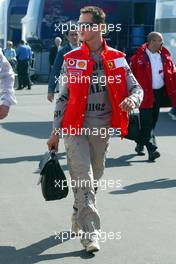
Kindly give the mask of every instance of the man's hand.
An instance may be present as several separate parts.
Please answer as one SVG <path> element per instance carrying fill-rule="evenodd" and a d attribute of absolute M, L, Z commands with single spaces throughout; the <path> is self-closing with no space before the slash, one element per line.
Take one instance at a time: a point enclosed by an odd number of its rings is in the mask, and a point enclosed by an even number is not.
<path fill-rule="evenodd" d="M 130 98 L 128 97 L 124 99 L 119 106 L 121 107 L 122 111 L 126 112 L 130 112 L 131 111 L 135 108 L 135 104 L 133 100 Z"/>
<path fill-rule="evenodd" d="M 54 93 L 48 93 L 47 97 L 48 101 L 52 102 L 54 99 Z"/>
<path fill-rule="evenodd" d="M 48 140 L 47 143 L 49 151 L 50 150 L 55 149 L 53 150 L 58 151 L 59 137 L 57 134 L 52 134 Z"/>
<path fill-rule="evenodd" d="M 0 105 L 0 119 L 3 119 L 8 116 L 9 111 L 9 107 L 5 105 Z"/>

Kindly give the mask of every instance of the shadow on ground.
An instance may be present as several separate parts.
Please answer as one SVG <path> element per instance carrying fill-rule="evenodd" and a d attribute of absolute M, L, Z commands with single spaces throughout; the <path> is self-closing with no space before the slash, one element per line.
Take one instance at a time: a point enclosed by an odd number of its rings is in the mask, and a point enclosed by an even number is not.
<path fill-rule="evenodd" d="M 22 162 L 29 162 L 38 161 L 38 162 L 42 159 L 44 154 L 43 155 L 39 155 L 25 156 L 18 157 L 8 158 L 0 159 L 0 164 L 12 164 Z M 66 158 L 66 153 L 64 152 L 60 152 L 59 154 L 58 152 L 58 156 L 59 160 L 62 160 Z"/>
<path fill-rule="evenodd" d="M 175 188 L 176 186 L 176 180 L 172 180 L 167 178 L 162 178 L 164 179 L 159 179 L 151 181 L 143 182 L 130 185 L 125 186 L 124 185 L 123 190 L 116 190 L 109 193 L 112 194 L 118 194 L 116 195 L 124 194 L 136 193 L 135 192 L 150 190 L 153 189 L 160 189 Z"/>
<path fill-rule="evenodd" d="M 51 248 L 70 240 L 70 231 L 64 231 L 62 232 L 56 236 L 52 236 L 42 240 L 38 242 L 23 248 L 17 250 L 15 247 L 9 246 L 0 246 L 0 263 L 3 264 L 32 264 L 44 261 L 57 260 L 62 260 L 63 258 L 72 257 L 76 257 L 84 259 L 89 259 L 95 257 L 93 256 L 95 255 L 86 253 L 85 250 L 73 251 L 64 253 L 48 254 L 41 254 L 45 251 Z M 59 252 L 59 247 L 56 247 L 56 252 Z M 61 238 L 64 237 L 64 239 Z"/>
<path fill-rule="evenodd" d="M 46 139 L 49 137 L 52 127 L 52 122 L 6 122 L 8 123 L 4 123 L 0 126 L 5 129 L 11 132 L 22 135 L 29 136 L 41 139 Z M 167 112 L 161 112 L 160 115 L 158 123 L 155 132 L 156 136 L 175 136 L 176 134 L 176 121 L 172 121 L 169 116 Z"/>
<path fill-rule="evenodd" d="M 26 136 L 29 136 L 40 139 L 48 139 L 50 135 L 52 128 L 52 122 L 6 122 L 8 123 L 4 123 L 1 125 L 3 129 L 7 130 L 14 133 Z"/>
<path fill-rule="evenodd" d="M 149 163 L 148 160 L 148 154 L 145 155 L 147 156 L 141 157 L 145 159 L 144 160 L 140 160 L 138 155 L 136 154 L 128 154 L 130 155 L 125 155 L 115 158 L 107 158 L 106 161 L 106 168 L 111 167 L 119 167 L 130 166 L 134 165 L 131 163 L 143 163 L 145 162 Z M 130 160 L 133 158 L 136 157 L 139 159 L 135 160 Z"/>

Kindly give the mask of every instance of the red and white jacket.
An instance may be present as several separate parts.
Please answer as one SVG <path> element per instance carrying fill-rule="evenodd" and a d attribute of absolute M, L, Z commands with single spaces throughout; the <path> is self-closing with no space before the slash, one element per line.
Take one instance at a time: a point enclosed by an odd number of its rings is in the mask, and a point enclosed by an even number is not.
<path fill-rule="evenodd" d="M 140 108 L 152 108 L 153 106 L 154 100 L 154 96 L 152 86 L 152 72 L 150 60 L 145 50 L 146 50 L 147 46 L 147 42 L 141 46 L 131 58 L 130 62 L 130 66 L 134 75 L 144 91 L 144 98 Z M 175 68 L 170 55 L 169 51 L 164 47 L 163 46 L 161 51 L 162 52 L 160 52 L 163 65 L 164 78 L 165 86 L 165 92 L 166 96 L 170 96 L 173 106 L 174 107 L 176 107 L 176 68 Z"/>
<path fill-rule="evenodd" d="M 88 94 L 90 82 L 89 81 L 90 79 L 85 77 L 92 77 L 94 61 L 90 56 L 90 52 L 88 47 L 86 43 L 83 43 L 80 47 L 65 54 L 64 59 L 66 66 L 68 82 L 67 84 L 68 88 L 68 99 L 61 122 L 61 128 L 66 130 L 69 134 L 70 128 L 74 128 L 77 132 L 76 133 L 78 136 L 81 127 L 82 129 L 86 114 L 86 107 L 88 98 Z M 114 49 L 107 46 L 105 40 L 103 40 L 103 50 L 101 54 L 105 75 L 107 80 L 107 87 L 112 106 L 111 121 L 110 127 L 115 128 L 120 128 L 122 137 L 127 134 L 128 126 L 128 116 L 127 112 L 123 112 L 119 106 L 119 105 L 125 98 L 129 96 L 127 85 L 127 74 L 126 70 L 124 66 L 124 60 L 125 54 L 119 51 Z M 139 86 L 136 97 L 139 102 L 137 105 L 140 104 L 143 96 L 142 88 Z M 60 111 L 57 109 L 57 104 L 62 104 L 63 97 L 61 96 L 56 103 L 56 109 L 55 113 L 56 121 Z M 133 98 L 133 90 L 132 92 L 131 98 Z M 57 124 L 53 126 L 57 129 Z M 121 81 L 117 83 L 117 79 Z M 74 76 L 74 82 L 72 81 Z"/>

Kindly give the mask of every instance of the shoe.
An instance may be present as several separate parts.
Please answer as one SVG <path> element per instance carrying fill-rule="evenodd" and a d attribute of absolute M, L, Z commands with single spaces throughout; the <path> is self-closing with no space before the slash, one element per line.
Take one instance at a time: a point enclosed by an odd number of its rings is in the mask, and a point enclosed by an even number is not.
<path fill-rule="evenodd" d="M 16 88 L 16 90 L 22 90 L 23 88 L 24 87 L 20 87 Z"/>
<path fill-rule="evenodd" d="M 135 148 L 136 153 L 140 156 L 144 156 L 146 154 L 142 151 L 144 151 L 144 146 L 139 144 L 137 144 Z"/>
<path fill-rule="evenodd" d="M 89 242 L 86 247 L 85 250 L 86 248 L 86 252 L 91 253 L 96 252 L 100 250 L 100 247 L 98 239 L 94 239 L 94 240 Z"/>
<path fill-rule="evenodd" d="M 176 108 L 172 108 L 168 113 L 168 114 L 171 118 L 171 119 L 175 121 L 176 119 Z"/>
<path fill-rule="evenodd" d="M 96 252 L 100 250 L 99 240 L 96 238 L 90 239 L 92 240 L 83 238 L 82 240 L 81 238 L 81 243 L 85 249 L 87 251 L 85 252 L 91 253 Z"/>
<path fill-rule="evenodd" d="M 73 236 L 74 235 L 78 235 L 78 234 L 80 230 L 80 229 L 77 223 L 77 209 L 74 209 L 73 212 L 71 220 L 72 224 L 71 231 Z"/>
<path fill-rule="evenodd" d="M 156 161 L 154 160 L 160 157 L 160 153 L 159 152 L 155 150 L 156 151 L 149 152 L 149 156 L 148 160 L 151 162 L 152 162 Z"/>
<path fill-rule="evenodd" d="M 97 194 L 98 188 L 99 187 L 94 187 L 95 194 Z"/>
<path fill-rule="evenodd" d="M 28 86 L 27 90 L 31 90 L 31 86 Z"/>

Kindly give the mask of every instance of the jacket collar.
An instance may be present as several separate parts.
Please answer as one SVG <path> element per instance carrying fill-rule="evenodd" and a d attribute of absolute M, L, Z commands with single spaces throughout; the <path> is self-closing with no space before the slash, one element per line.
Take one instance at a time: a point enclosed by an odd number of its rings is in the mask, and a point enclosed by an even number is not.
<path fill-rule="evenodd" d="M 82 51 L 84 52 L 86 56 L 90 57 L 90 50 L 86 42 L 83 42 L 81 46 Z M 105 52 L 108 51 L 108 46 L 105 39 L 103 37 L 102 49 L 103 47 L 102 52 L 103 53 Z"/>
<path fill-rule="evenodd" d="M 148 48 L 148 44 L 146 43 L 144 43 L 144 44 L 140 46 L 137 50 L 138 55 L 139 54 L 141 54 L 145 53 L 146 48 Z M 170 54 L 168 50 L 163 46 L 160 52 L 161 55 L 170 56 Z"/>

